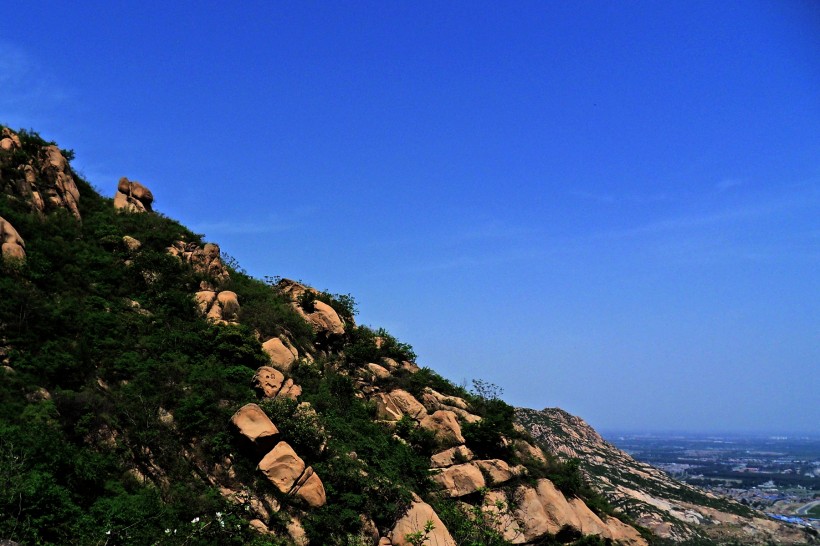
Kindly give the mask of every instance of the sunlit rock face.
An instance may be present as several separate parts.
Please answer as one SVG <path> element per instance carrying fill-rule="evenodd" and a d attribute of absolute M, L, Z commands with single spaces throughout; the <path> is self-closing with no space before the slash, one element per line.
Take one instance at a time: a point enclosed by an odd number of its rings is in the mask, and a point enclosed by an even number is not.
<path fill-rule="evenodd" d="M 28 203 L 34 211 L 41 215 L 59 209 L 67 209 L 77 220 L 81 219 L 79 208 L 80 193 L 66 158 L 58 147 L 50 144 L 37 147 L 34 151 L 24 151 L 20 136 L 5 127 L 0 134 L 0 166 L 4 167 L 4 176 L 0 180 L 0 184 L 8 195 Z"/>
<path fill-rule="evenodd" d="M 119 181 L 116 193 L 114 199 L 114 204 L 115 208 L 128 212 L 151 212 L 154 198 L 152 192 L 146 187 L 140 183 L 135 181 L 130 181 L 127 177 L 122 177 Z"/>

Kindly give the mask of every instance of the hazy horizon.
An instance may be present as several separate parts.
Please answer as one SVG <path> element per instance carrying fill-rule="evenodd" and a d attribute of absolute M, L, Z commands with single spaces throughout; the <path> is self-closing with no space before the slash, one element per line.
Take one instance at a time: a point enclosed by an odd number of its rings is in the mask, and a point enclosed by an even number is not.
<path fill-rule="evenodd" d="M 76 153 L 75 168 L 109 196 L 121 175 L 148 185 L 155 197 L 155 209 L 206 235 L 253 275 L 293 277 L 334 293 L 352 293 L 359 305 L 358 322 L 384 328 L 415 348 L 420 362 L 459 384 L 477 378 L 498 384 L 511 405 L 539 408 L 558 406 L 597 428 L 778 430 L 782 427 L 820 432 L 820 64 L 820 3 L 754 0 L 749 2 L 521 3 L 248 3 L 238 7 L 212 2 L 198 7 L 78 2 L 48 7 L 16 5 L 0 23 L 0 123 L 36 130 Z"/>

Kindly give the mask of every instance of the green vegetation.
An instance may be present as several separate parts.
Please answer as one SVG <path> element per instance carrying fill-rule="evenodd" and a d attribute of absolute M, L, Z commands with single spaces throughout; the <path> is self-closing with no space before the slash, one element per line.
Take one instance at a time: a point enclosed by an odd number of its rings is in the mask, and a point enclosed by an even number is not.
<path fill-rule="evenodd" d="M 422 495 L 431 488 L 428 473 L 429 461 L 410 446 L 396 440 L 388 429 L 374 422 L 374 407 L 356 397 L 353 384 L 349 377 L 340 374 L 327 363 L 317 365 L 300 364 L 293 377 L 305 389 L 302 399 L 310 403 L 318 415 L 315 425 L 320 431 L 307 433 L 308 439 L 319 435 L 328 440 L 325 450 L 304 451 L 305 459 L 322 478 L 327 492 L 328 505 L 311 512 L 304 524 L 309 536 L 320 544 L 345 544 L 346 537 L 354 536 L 361 530 L 360 514 L 369 517 L 382 529 L 388 528 L 409 504 L 412 490 Z M 290 431 L 310 428 L 303 425 L 304 419 L 297 414 L 297 420 L 283 420 L 283 434 L 286 440 L 300 441 Z"/>
<path fill-rule="evenodd" d="M 345 335 L 317 336 L 273 278 L 262 281 L 250 277 L 233 259 L 226 259 L 230 277 L 221 288 L 238 293 L 241 325 L 218 326 L 203 320 L 192 298 L 203 282 L 215 282 L 166 252 L 174 241 L 203 244 L 202 237 L 161 214 L 122 214 L 77 174 L 82 222 L 61 209 L 40 217 L 27 204 L 0 191 L 0 215 L 11 223 L 26 241 L 26 262 L 0 262 L 0 466 L 0 537 L 24 544 L 221 544 L 280 545 L 288 541 L 258 534 L 248 527 L 250 502 L 226 502 L 212 479 L 228 463 L 238 482 L 261 498 L 268 494 L 285 508 L 295 502 L 261 477 L 228 426 L 231 415 L 244 404 L 258 400 L 250 385 L 255 369 L 270 362 L 259 341 L 276 336 L 286 336 L 307 359 L 299 360 L 289 375 L 303 390 L 299 402 L 284 398 L 259 403 L 285 439 L 322 479 L 328 503 L 299 516 L 311 543 L 335 546 L 363 544 L 368 520 L 384 535 L 405 511 L 415 492 L 433 505 L 459 546 L 500 546 L 510 544 L 497 529 L 512 531 L 513 490 L 518 484 L 547 476 L 567 497 L 578 496 L 599 514 L 612 514 L 612 507 L 585 482 L 578 462 L 517 460 L 511 441 L 527 438 L 514 428 L 515 409 L 501 399 L 499 387 L 479 380 L 467 391 L 427 368 L 415 369 L 413 348 L 382 329 L 355 325 L 356 303 L 350 295 L 306 291 L 296 302 L 310 314 L 319 300 L 331 306 L 345 322 Z M 436 496 L 430 478 L 430 455 L 439 449 L 435 434 L 407 416 L 391 426 L 375 422 L 376 406 L 363 398 L 356 382 L 367 363 L 391 365 L 390 358 L 399 366 L 371 386 L 386 392 L 400 388 L 421 399 L 427 389 L 465 401 L 480 422 L 460 422 L 467 446 L 480 458 L 498 458 L 527 467 L 529 474 L 506 483 L 504 501 L 483 489 L 468 498 L 472 505 Z M 19 174 L 17 167 L 31 160 L 47 142 L 34 132 L 21 131 L 22 150 L 0 156 L 0 190 Z M 600 540 L 562 531 L 542 544 L 601 544 Z M 405 537 L 413 544 L 421 544 L 434 529 L 428 525 Z M 273 516 L 270 527 L 282 531 L 289 520 L 284 509 Z M 138 250 L 124 244 L 125 235 L 140 241 Z"/>
<path fill-rule="evenodd" d="M 352 369 L 370 362 L 377 363 L 383 358 L 390 358 L 399 362 L 405 361 L 412 361 L 416 360 L 416 355 L 410 345 L 399 341 L 383 329 L 374 330 L 366 326 L 358 326 L 349 331 L 346 342 L 342 347 L 348 367 Z"/>
<path fill-rule="evenodd" d="M 439 499 L 432 505 L 459 546 L 506 546 L 511 544 L 498 529 L 505 529 L 515 537 L 519 534 L 512 516 L 513 504 L 507 499 L 490 500 L 488 488 L 483 488 L 476 493 L 478 499 L 475 504 L 466 506 L 454 500 Z"/>

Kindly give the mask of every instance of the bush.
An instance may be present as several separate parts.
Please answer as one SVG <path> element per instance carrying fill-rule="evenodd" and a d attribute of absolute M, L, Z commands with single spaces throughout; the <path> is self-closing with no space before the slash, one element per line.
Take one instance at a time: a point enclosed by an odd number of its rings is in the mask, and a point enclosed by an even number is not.
<path fill-rule="evenodd" d="M 400 362 L 405 361 L 415 361 L 416 355 L 410 345 L 399 341 L 384 329 L 374 330 L 365 326 L 360 326 L 352 329 L 348 332 L 348 338 L 343 348 L 347 364 L 350 369 L 371 362 L 378 363 L 382 358 L 386 357 Z"/>

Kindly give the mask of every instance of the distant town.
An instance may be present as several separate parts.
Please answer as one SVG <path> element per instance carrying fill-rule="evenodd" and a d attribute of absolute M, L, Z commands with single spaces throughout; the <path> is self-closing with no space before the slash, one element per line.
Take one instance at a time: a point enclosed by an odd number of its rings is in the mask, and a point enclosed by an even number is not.
<path fill-rule="evenodd" d="M 820 530 L 820 436 L 679 434 L 644 434 L 611 432 L 605 435 L 606 439 L 638 460 L 646 462 L 664 471 L 675 478 L 717 494 L 724 495 L 764 512 L 772 518 Z"/>

